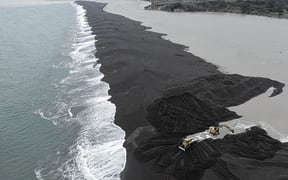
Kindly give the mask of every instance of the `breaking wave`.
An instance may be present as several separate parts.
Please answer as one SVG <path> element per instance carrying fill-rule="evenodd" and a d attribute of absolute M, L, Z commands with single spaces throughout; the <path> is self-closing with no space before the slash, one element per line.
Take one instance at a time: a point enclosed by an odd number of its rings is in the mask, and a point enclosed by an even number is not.
<path fill-rule="evenodd" d="M 86 12 L 80 5 L 73 3 L 77 12 L 77 16 L 78 32 L 75 34 L 73 47 L 74 51 L 70 55 L 72 59 L 68 66 L 69 73 L 67 77 L 54 85 L 59 92 L 54 102 L 43 107 L 35 112 L 45 119 L 52 121 L 55 126 L 63 126 L 70 123 L 78 123 L 80 127 L 76 140 L 68 149 L 66 153 L 59 151 L 54 159 L 39 164 L 35 171 L 35 175 L 39 180 L 64 179 L 111 180 L 120 179 L 120 174 L 124 167 L 126 159 L 126 152 L 123 146 L 125 136 L 125 132 L 121 128 L 114 124 L 114 119 L 116 108 L 109 100 L 110 96 L 108 95 L 109 85 L 101 80 L 104 76 L 100 71 L 100 65 L 95 65 L 98 59 L 94 55 L 96 51 L 95 44 L 95 35 L 93 35 L 90 27 L 86 19 Z"/>

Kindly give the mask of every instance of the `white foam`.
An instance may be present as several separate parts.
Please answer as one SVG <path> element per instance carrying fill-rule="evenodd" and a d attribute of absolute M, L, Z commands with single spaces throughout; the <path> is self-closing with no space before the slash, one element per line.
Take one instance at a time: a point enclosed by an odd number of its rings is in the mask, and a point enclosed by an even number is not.
<path fill-rule="evenodd" d="M 91 63 L 95 64 L 98 59 L 93 55 L 96 51 L 95 44 L 95 35 L 92 35 L 91 29 L 88 25 L 86 17 L 86 12 L 80 5 L 74 4 L 77 12 L 77 33 L 75 33 L 75 42 L 72 46 L 74 50 L 70 54 L 72 59 L 67 68 L 68 76 L 58 82 L 56 87 L 59 93 L 53 103 L 45 106 L 37 111 L 40 116 L 51 121 L 58 126 L 64 126 L 70 123 L 78 123 L 81 127 L 77 140 L 69 149 L 69 153 L 62 152 L 56 153 L 57 158 L 48 165 L 41 165 L 34 171 L 38 179 L 49 179 L 60 176 L 59 179 L 88 180 L 113 180 L 120 179 L 120 174 L 125 166 L 126 156 L 126 152 L 123 146 L 125 136 L 125 132 L 121 128 L 114 124 L 114 118 L 116 109 L 115 105 L 107 100 L 111 97 L 108 95 L 109 85 L 101 80 L 104 76 L 100 71 L 101 64 L 94 66 Z M 71 108 L 75 107 L 75 111 L 72 115 Z"/>
<path fill-rule="evenodd" d="M 95 42 L 95 35 L 89 35 L 91 36 L 87 35 L 89 36 L 77 37 L 75 37 L 76 43 L 81 42 L 89 41 L 90 40 Z"/>
<path fill-rule="evenodd" d="M 41 170 L 36 168 L 34 171 L 35 174 L 37 179 L 40 180 L 44 180 L 41 174 Z"/>
<path fill-rule="evenodd" d="M 72 114 L 71 109 L 72 108 L 68 109 L 68 113 L 69 117 L 73 118 L 71 117 L 73 117 L 73 112 Z"/>
<path fill-rule="evenodd" d="M 42 119 L 44 119 L 49 120 L 49 118 L 45 116 L 43 112 L 39 109 L 35 111 L 34 114 L 39 114 Z"/>
<path fill-rule="evenodd" d="M 102 73 L 101 75 L 85 80 L 88 84 L 101 84 L 105 87 L 105 91 L 102 91 L 102 96 L 98 96 L 85 101 L 89 106 L 91 111 L 95 111 L 92 113 L 88 111 L 90 115 L 89 121 L 83 124 L 84 127 L 77 144 L 78 153 L 77 155 L 76 162 L 85 179 L 90 180 L 109 180 L 120 179 L 120 174 L 123 169 L 125 164 L 126 152 L 122 145 L 123 145 L 125 135 L 124 131 L 113 123 L 116 109 L 114 104 L 107 101 L 110 97 L 108 94 L 109 85 L 100 81 L 103 77 Z M 85 55 L 93 53 L 95 50 L 95 40 L 91 40 L 92 31 L 85 16 L 85 11 L 80 5 L 75 5 L 79 16 L 78 20 L 80 27 L 80 37 L 76 38 L 78 41 L 76 51 L 76 53 L 83 54 L 77 57 L 85 57 Z M 86 62 L 97 61 L 96 58 L 86 60 Z M 95 66 L 95 71 L 99 71 L 100 66 Z"/>

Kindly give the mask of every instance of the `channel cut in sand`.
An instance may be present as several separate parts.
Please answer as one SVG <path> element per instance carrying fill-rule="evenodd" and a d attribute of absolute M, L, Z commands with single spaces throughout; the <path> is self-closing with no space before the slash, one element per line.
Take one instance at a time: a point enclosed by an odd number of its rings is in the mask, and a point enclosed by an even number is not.
<path fill-rule="evenodd" d="M 245 76 L 237 74 L 224 74 L 218 70 L 217 66 L 213 65 L 194 55 L 185 51 L 185 47 L 160 38 L 163 34 L 147 31 L 147 27 L 141 26 L 140 22 L 133 21 L 121 16 L 109 13 L 103 11 L 105 4 L 82 1 L 78 2 L 87 12 L 87 20 L 97 38 L 95 45 L 97 49 L 96 56 L 101 64 L 100 71 L 104 74 L 103 81 L 107 82 L 111 88 L 109 92 L 112 101 L 116 106 L 115 123 L 125 130 L 126 134 L 125 146 L 127 151 L 126 167 L 122 174 L 121 179 L 149 179 L 153 180 L 170 179 L 255 179 L 282 179 L 287 177 L 288 157 L 287 144 L 272 138 L 260 127 L 255 126 L 233 135 L 229 135 L 219 139 L 207 138 L 200 142 L 196 142 L 186 151 L 179 151 L 178 146 L 184 136 L 206 130 L 211 126 L 218 126 L 220 122 L 240 118 L 241 114 L 231 111 L 228 107 L 239 105 L 262 93 L 266 92 L 269 88 L 274 88 L 271 97 L 281 94 L 285 84 L 281 82 L 267 78 Z"/>

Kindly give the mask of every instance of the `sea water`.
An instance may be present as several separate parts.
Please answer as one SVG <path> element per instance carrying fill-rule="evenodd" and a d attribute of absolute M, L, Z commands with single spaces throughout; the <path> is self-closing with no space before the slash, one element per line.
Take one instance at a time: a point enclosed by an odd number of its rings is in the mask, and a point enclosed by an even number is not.
<path fill-rule="evenodd" d="M 109 85 L 101 81 L 103 75 L 100 71 L 100 64 L 95 65 L 98 59 L 93 55 L 96 51 L 95 44 L 95 38 L 86 20 L 84 8 L 73 3 L 64 2 L 55 4 L 30 4 L 0 7 L 0 118 L 0 179 L 6 180 L 61 179 L 88 179 L 103 180 L 118 179 L 125 163 L 125 151 L 122 146 L 125 132 L 114 124 L 115 105 L 108 101 L 110 97 L 108 93 Z"/>

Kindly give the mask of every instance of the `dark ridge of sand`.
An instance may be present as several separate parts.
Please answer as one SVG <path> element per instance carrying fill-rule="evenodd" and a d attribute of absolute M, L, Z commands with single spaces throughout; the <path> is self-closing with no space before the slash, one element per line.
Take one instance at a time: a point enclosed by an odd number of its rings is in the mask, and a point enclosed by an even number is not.
<path fill-rule="evenodd" d="M 184 51 L 186 47 L 182 45 L 175 44 L 161 38 L 162 34 L 147 31 L 148 27 L 141 26 L 140 22 L 133 21 L 121 16 L 102 11 L 106 4 L 84 1 L 79 1 L 78 4 L 82 5 L 87 12 L 87 20 L 97 38 L 96 47 L 96 56 L 101 64 L 101 71 L 104 75 L 103 81 L 109 83 L 111 89 L 108 93 L 112 96 L 111 100 L 116 106 L 116 114 L 115 121 L 126 133 L 128 137 L 137 127 L 148 125 L 146 118 L 146 107 L 156 99 L 162 96 L 164 91 L 167 87 L 175 84 L 187 82 L 192 79 L 205 75 L 220 73 L 215 65 L 206 62 L 200 58 Z M 139 180 L 143 179 L 156 180 L 166 179 L 166 176 L 161 174 L 155 174 L 141 164 L 136 161 L 134 155 L 128 152 L 127 156 L 126 167 L 122 175 L 122 179 L 129 180 Z"/>
<path fill-rule="evenodd" d="M 223 107 L 231 107 L 240 105 L 261 94 L 266 92 L 269 88 L 273 87 L 273 91 L 269 97 L 273 97 L 278 95 L 283 92 L 283 88 L 285 84 L 277 81 L 266 78 L 260 77 L 253 77 L 245 76 L 237 74 L 216 74 L 212 75 L 204 76 L 192 80 L 183 84 L 174 85 L 173 87 L 169 87 L 165 92 L 165 98 L 174 95 L 179 95 L 184 93 L 188 93 L 200 99 L 209 103 Z"/>
<path fill-rule="evenodd" d="M 150 123 L 159 133 L 164 134 L 182 134 L 183 136 L 200 132 L 207 130 L 210 126 L 218 126 L 220 122 L 224 122 L 240 118 L 238 114 L 224 107 L 219 106 L 200 99 L 196 97 L 193 94 L 186 93 L 176 96 L 171 96 L 155 100 L 152 104 L 148 106 L 147 111 L 147 119 Z"/>
<path fill-rule="evenodd" d="M 148 124 L 145 118 L 146 112 L 146 107 L 156 99 L 162 96 L 164 91 L 167 87 L 175 84 L 187 82 L 191 79 L 205 75 L 220 73 L 215 66 L 183 50 L 187 47 L 180 45 L 161 39 L 162 34 L 146 31 L 148 28 L 143 26 L 138 22 L 130 20 L 122 16 L 112 14 L 103 11 L 105 4 L 81 1 L 77 2 L 87 10 L 87 19 L 97 40 L 96 45 L 97 50 L 96 55 L 102 65 L 100 70 L 105 75 L 103 80 L 109 84 L 111 89 L 108 93 L 112 96 L 111 101 L 117 106 L 115 123 L 126 131 L 127 136 L 138 127 Z"/>
<path fill-rule="evenodd" d="M 269 88 L 273 87 L 274 89 L 270 96 L 271 97 L 277 96 L 279 94 L 283 91 L 284 84 L 280 82 L 266 78 L 260 77 L 252 77 L 235 74 L 216 74 L 199 77 L 183 84 L 179 84 L 167 89 L 164 93 L 164 97 L 157 99 L 147 107 L 147 115 L 146 117 L 150 124 L 156 128 L 157 132 L 164 134 L 180 133 L 185 135 L 201 132 L 206 130 L 211 126 L 218 126 L 220 122 L 225 122 L 242 117 L 235 112 L 228 110 L 227 107 L 237 106 L 242 104 L 256 96 L 266 92 Z"/>
<path fill-rule="evenodd" d="M 87 18 L 93 32 L 96 36 L 97 41 L 95 44 L 97 49 L 96 56 L 101 64 L 101 72 L 105 75 L 103 80 L 109 84 L 111 89 L 108 93 L 112 96 L 111 100 L 116 106 L 116 114 L 115 121 L 126 133 L 126 137 L 133 139 L 130 135 L 137 136 L 140 134 L 148 137 L 153 130 L 146 119 L 146 108 L 157 99 L 162 97 L 167 93 L 166 89 L 176 84 L 188 84 L 194 79 L 209 75 L 221 75 L 216 66 L 205 61 L 189 53 L 184 51 L 185 47 L 168 41 L 161 38 L 162 34 L 147 31 L 147 27 L 141 26 L 140 22 L 133 21 L 121 16 L 109 13 L 103 11 L 105 4 L 83 1 L 79 1 L 78 4 L 82 5 L 87 12 Z M 129 144 L 125 144 L 127 148 L 127 160 L 125 169 L 122 175 L 122 179 L 129 180 L 160 180 L 168 179 L 166 175 L 154 173 L 145 165 L 136 160 L 132 151 L 130 151 Z M 217 179 L 214 172 L 206 171 L 204 178 L 209 179 L 213 178 Z M 131 132 L 140 127 L 140 130 L 133 133 Z M 238 162 L 238 159 L 233 160 Z M 170 180 L 174 178 L 169 177 Z"/>

